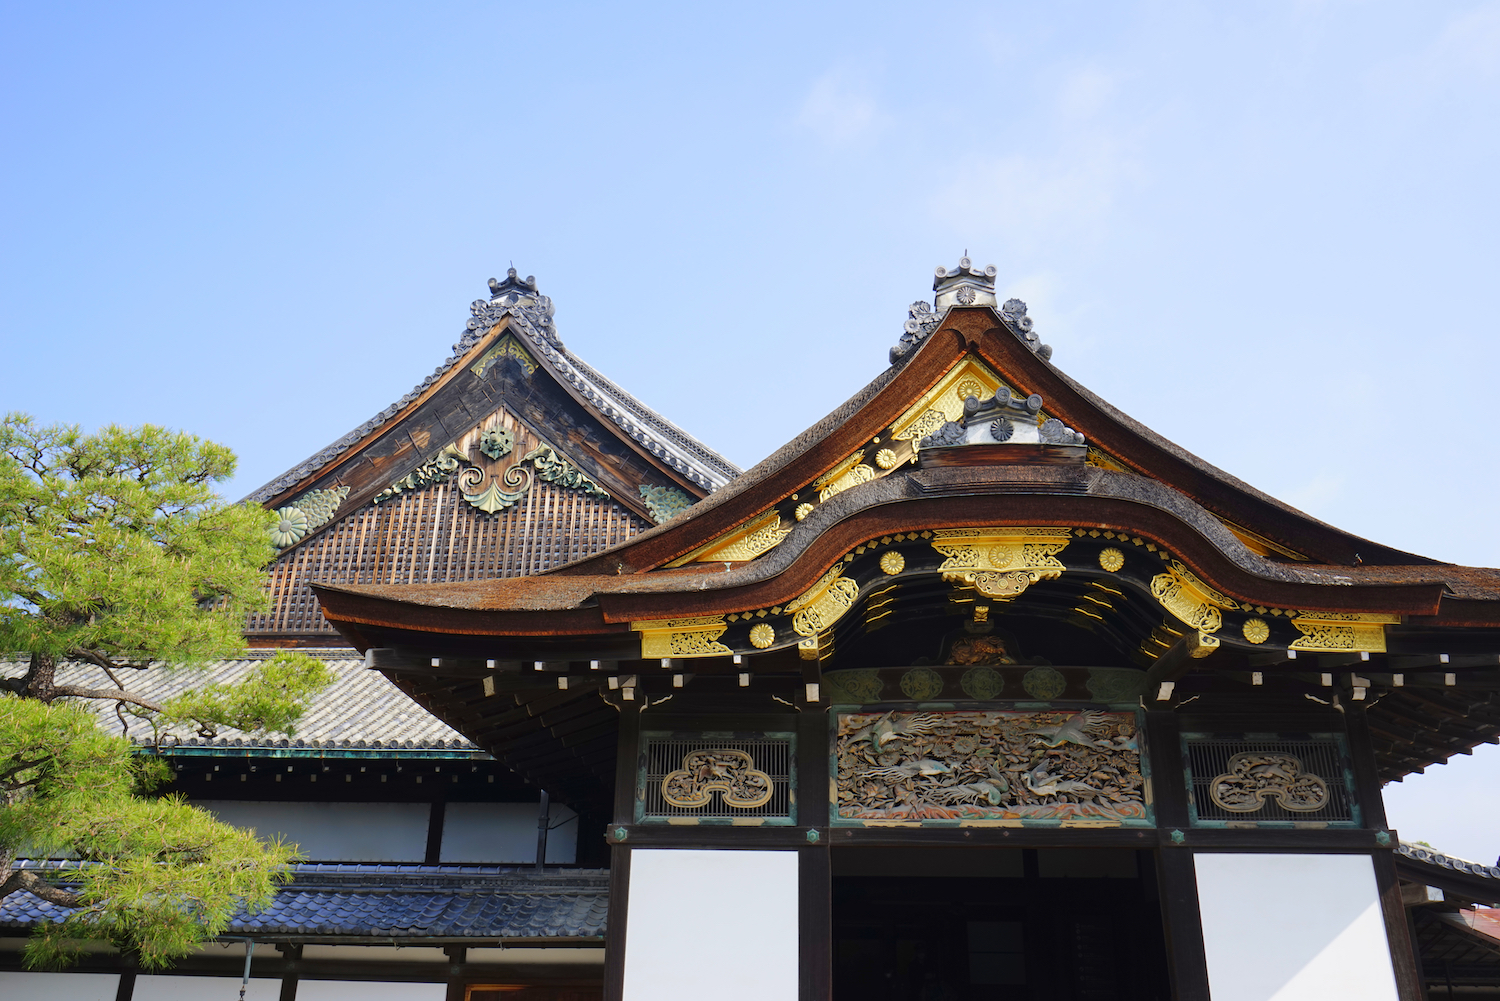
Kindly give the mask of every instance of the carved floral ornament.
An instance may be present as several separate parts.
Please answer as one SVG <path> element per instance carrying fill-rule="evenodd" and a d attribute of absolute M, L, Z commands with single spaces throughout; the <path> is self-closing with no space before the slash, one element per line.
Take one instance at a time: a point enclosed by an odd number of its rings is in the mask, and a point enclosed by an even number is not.
<path fill-rule="evenodd" d="M 331 521 L 336 511 L 350 492 L 350 486 L 337 487 L 309 491 L 275 512 L 277 519 L 270 532 L 272 544 L 279 549 L 287 549 L 299 543 L 312 532 Z"/>

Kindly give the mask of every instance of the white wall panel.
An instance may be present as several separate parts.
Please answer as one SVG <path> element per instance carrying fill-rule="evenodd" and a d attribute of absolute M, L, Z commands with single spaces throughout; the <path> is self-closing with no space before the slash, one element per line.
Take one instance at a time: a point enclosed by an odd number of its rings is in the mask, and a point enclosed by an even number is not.
<path fill-rule="evenodd" d="M 115 1001 L 119 983 L 119 975 L 107 974 L 0 972 L 0 999 L 7 1001 Z"/>
<path fill-rule="evenodd" d="M 240 977 L 215 977 L 160 975 L 137 975 L 132 1001 L 237 1001 L 242 981 Z M 279 979 L 252 978 L 246 990 L 245 1001 L 278 1001 L 282 984 Z"/>
<path fill-rule="evenodd" d="M 1201 853 L 1194 856 L 1212 1001 L 1397 1001 L 1397 990 L 1372 861 L 1368 855 L 1233 854 Z"/>
<path fill-rule="evenodd" d="M 209 810 L 226 823 L 254 829 L 263 839 L 282 834 L 285 840 L 296 844 L 309 861 L 391 862 L 420 862 L 424 859 L 430 806 L 424 803 L 312 803 L 256 801 L 199 801 L 194 804 Z"/>
<path fill-rule="evenodd" d="M 624 1001 L 795 1001 L 798 995 L 798 854 L 793 851 L 727 851 L 634 849 L 631 854 L 627 915 L 624 984 Z"/>
<path fill-rule="evenodd" d="M 535 863 L 540 803 L 447 803 L 445 809 L 441 854 L 442 862 L 501 863 Z M 546 862 L 556 864 L 573 863 L 576 857 L 577 824 L 574 813 L 565 806 L 552 805 L 550 821 L 555 828 L 549 832 Z"/>
<path fill-rule="evenodd" d="M 439 983 L 404 983 L 309 980 L 299 980 L 297 987 L 297 1001 L 443 1001 L 446 995 L 446 985 Z"/>

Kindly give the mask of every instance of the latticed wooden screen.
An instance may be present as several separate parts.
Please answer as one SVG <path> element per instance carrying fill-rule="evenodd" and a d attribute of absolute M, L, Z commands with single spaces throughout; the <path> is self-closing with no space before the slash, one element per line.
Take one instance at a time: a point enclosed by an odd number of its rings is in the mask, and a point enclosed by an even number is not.
<path fill-rule="evenodd" d="M 466 503 L 452 484 L 441 483 L 356 510 L 313 539 L 283 555 L 273 567 L 270 584 L 272 607 L 268 614 L 249 617 L 247 634 L 336 634 L 323 617 L 308 582 L 376 584 L 428 583 L 529 575 L 584 557 L 627 540 L 650 526 L 612 500 L 599 499 L 540 480 L 516 506 L 491 516 Z"/>

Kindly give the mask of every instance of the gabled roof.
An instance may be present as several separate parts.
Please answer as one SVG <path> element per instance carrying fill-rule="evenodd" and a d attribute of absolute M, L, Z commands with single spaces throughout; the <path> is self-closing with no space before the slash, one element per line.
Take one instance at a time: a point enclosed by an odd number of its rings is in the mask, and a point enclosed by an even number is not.
<path fill-rule="evenodd" d="M 356 646 L 424 651 L 457 664 L 503 658 L 580 665 L 607 657 L 634 671 L 659 658 L 730 672 L 729 655 L 753 658 L 758 671 L 797 672 L 799 660 L 822 661 L 847 643 L 864 644 L 862 657 L 891 656 L 891 643 L 864 639 L 899 584 L 903 616 L 938 623 L 951 612 L 954 586 L 1003 603 L 1008 617 L 1060 623 L 1093 636 L 1075 664 L 1149 666 L 1187 644 L 1200 656 L 1222 649 L 1215 671 L 1279 670 L 1301 685 L 1349 668 L 1394 679 L 1370 714 L 1384 777 L 1402 775 L 1495 735 L 1500 723 L 1481 695 L 1453 687 L 1458 676 L 1482 687 L 1500 680 L 1500 571 L 1447 565 L 1351 535 L 1269 497 L 1154 434 L 1065 377 L 1037 337 L 1024 303 L 996 301 L 993 274 L 963 261 L 956 270 L 938 269 L 934 303 L 915 303 L 889 369 L 808 431 L 694 507 L 595 555 L 526 579 L 316 585 L 327 616 Z M 451 706 L 482 718 L 474 682 L 443 682 L 438 675 L 401 682 L 469 733 Z M 1437 714 L 1444 722 L 1412 728 L 1410 714 Z"/>
<path fill-rule="evenodd" d="M 456 438 L 465 417 L 481 417 L 479 413 L 439 414 L 432 402 L 471 367 L 479 369 L 470 374 L 479 381 L 507 353 L 526 368 L 540 360 L 550 376 L 568 388 L 569 393 L 588 413 L 613 430 L 690 493 L 700 497 L 720 487 L 740 472 L 738 468 L 621 389 L 565 348 L 553 321 L 553 300 L 537 292 L 534 278 L 520 279 L 513 267 L 505 281 L 490 280 L 491 299 L 476 300 L 470 307 L 472 315 L 450 357 L 406 395 L 346 435 L 247 496 L 246 500 L 277 508 L 301 491 L 318 485 L 336 465 L 347 465 L 350 458 L 385 437 L 411 438 L 389 451 L 394 461 L 376 464 L 393 480 L 440 453 L 445 442 L 429 433 L 439 429 Z M 585 460 L 586 450 L 573 448 L 566 428 L 543 425 L 535 430 L 575 461 Z M 486 360 L 487 349 L 500 343 L 506 333 L 521 347 Z M 366 498 L 357 489 L 335 509 L 335 515 Z M 623 501 L 647 514 L 639 496 Z M 419 419 L 425 407 L 429 420 Z"/>
<path fill-rule="evenodd" d="M 490 280 L 491 297 L 473 302 L 467 328 L 447 361 L 402 399 L 333 444 L 249 495 L 281 515 L 271 538 L 281 552 L 272 569 L 270 613 L 250 617 L 245 632 L 257 643 L 312 645 L 340 642 L 322 617 L 307 582 L 398 583 L 460 580 L 535 573 L 614 545 L 692 505 L 738 473 L 737 468 L 635 399 L 566 349 L 554 326 L 552 301 L 512 269 L 505 281 Z"/>
<path fill-rule="evenodd" d="M 1111 511 L 1156 523 L 1174 555 L 1223 593 L 1254 605 L 1407 615 L 1442 623 L 1500 625 L 1500 571 L 1450 566 L 1351 535 L 1269 497 L 1147 430 L 1064 376 L 1035 338 L 1023 304 L 1013 300 L 1000 308 L 963 298 L 958 275 L 993 299 L 993 282 L 965 263 L 939 278 L 938 310 L 917 303 L 892 366 L 829 416 L 703 502 L 628 541 L 534 579 L 441 584 L 337 586 L 342 609 L 366 600 L 359 618 L 371 619 L 370 600 L 406 606 L 433 631 L 467 628 L 500 635 L 513 631 L 551 634 L 531 613 L 555 610 L 559 630 L 666 614 L 744 611 L 796 598 L 864 537 L 896 531 L 898 503 L 915 514 L 923 501 L 968 494 L 976 507 L 1004 507 L 1008 524 L 1036 524 L 1045 515 L 1063 515 L 1083 527 L 1120 528 L 1105 516 Z M 1072 448 L 1078 461 L 1021 459 L 929 462 L 941 449 L 927 434 L 961 422 L 967 390 L 1038 401 L 1033 436 L 1053 426 L 1082 439 L 1079 443 L 1038 447 Z M 491 613 L 490 628 L 466 613 Z M 727 572 L 705 575 L 710 564 Z M 528 617 L 524 627 L 508 611 Z"/>

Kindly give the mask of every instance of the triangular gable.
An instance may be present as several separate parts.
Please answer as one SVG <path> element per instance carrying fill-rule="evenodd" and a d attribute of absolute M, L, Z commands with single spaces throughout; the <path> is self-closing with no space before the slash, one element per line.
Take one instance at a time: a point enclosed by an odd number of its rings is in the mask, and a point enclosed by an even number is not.
<path fill-rule="evenodd" d="M 565 350 L 552 322 L 552 302 L 512 269 L 505 282 L 491 281 L 491 298 L 474 302 L 465 334 L 448 360 L 401 401 L 248 497 L 280 515 L 271 537 L 281 554 L 272 570 L 273 610 L 249 622 L 251 636 L 331 633 L 307 587 L 308 580 L 379 583 L 459 580 L 533 573 L 595 553 L 675 516 L 738 473 L 735 467 L 659 416 Z"/>

